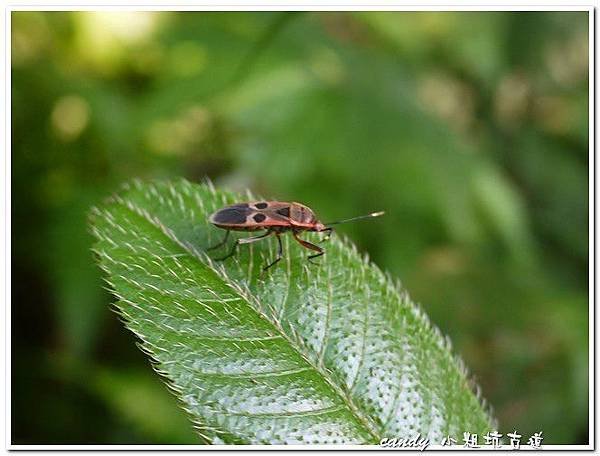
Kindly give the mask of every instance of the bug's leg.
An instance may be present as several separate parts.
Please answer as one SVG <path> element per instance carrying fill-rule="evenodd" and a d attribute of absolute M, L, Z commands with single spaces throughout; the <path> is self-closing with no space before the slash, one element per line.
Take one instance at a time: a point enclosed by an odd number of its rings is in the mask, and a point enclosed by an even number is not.
<path fill-rule="evenodd" d="M 226 229 L 226 233 L 222 241 L 215 245 L 207 248 L 206 251 L 209 251 L 214 250 L 226 244 L 230 234 L 230 231 Z"/>
<path fill-rule="evenodd" d="M 324 255 L 325 251 L 323 249 L 322 251 L 316 254 L 310 255 L 307 258 L 307 259 L 310 263 L 317 264 L 318 264 L 318 262 L 316 263 L 313 262 L 312 259 L 317 258 L 323 255 Z"/>
<path fill-rule="evenodd" d="M 254 242 L 264 238 L 272 234 L 274 232 L 270 230 L 267 230 L 266 232 L 260 235 L 246 238 L 242 238 L 238 239 L 238 243 L 241 244 L 246 244 Z"/>
<path fill-rule="evenodd" d="M 237 239 L 233 245 L 230 251 L 226 256 L 219 258 L 214 259 L 217 261 L 223 261 L 233 256 L 239 244 L 246 244 L 258 241 L 272 234 L 272 231 L 268 230 L 264 234 L 257 236 L 246 238 Z"/>
<path fill-rule="evenodd" d="M 309 255 L 307 259 L 311 262 L 310 260 L 318 257 L 324 255 L 325 251 L 320 247 L 307 241 L 300 238 L 298 236 L 296 232 L 292 232 L 294 237 L 303 247 L 316 251 L 318 253 L 311 255 Z"/>
<path fill-rule="evenodd" d="M 327 232 L 327 234 L 318 242 L 320 243 L 324 243 L 322 242 L 328 241 L 333 233 L 333 228 L 327 228 L 321 232 Z"/>
<path fill-rule="evenodd" d="M 283 251 L 282 242 L 280 237 L 280 233 L 276 232 L 275 233 L 277 238 L 278 244 L 278 251 L 277 258 L 272 262 L 263 268 L 263 271 L 265 271 L 276 264 L 277 263 L 281 260 L 283 255 Z"/>
<path fill-rule="evenodd" d="M 232 247 L 228 254 L 224 256 L 219 258 L 215 258 L 215 261 L 223 261 L 233 256 L 237 248 L 239 242 L 238 241 L 240 240 L 236 240 L 232 246 Z"/>

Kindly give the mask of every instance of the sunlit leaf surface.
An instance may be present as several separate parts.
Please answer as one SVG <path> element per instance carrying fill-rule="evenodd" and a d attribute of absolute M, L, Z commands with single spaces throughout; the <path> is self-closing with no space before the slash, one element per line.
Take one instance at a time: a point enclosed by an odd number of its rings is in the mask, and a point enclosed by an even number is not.
<path fill-rule="evenodd" d="M 275 244 L 269 240 L 241 247 L 237 255 L 224 263 L 213 262 L 203 250 L 220 239 L 222 232 L 207 223 L 208 215 L 222 206 L 249 198 L 181 180 L 175 183 L 133 184 L 92 212 L 92 229 L 97 239 L 95 250 L 117 298 L 117 306 L 128 328 L 135 333 L 192 418 L 203 441 L 211 443 L 257 444 L 290 444 L 377 443 L 383 438 L 427 436 L 438 444 L 447 434 L 459 439 L 464 431 L 482 434 L 491 428 L 491 419 L 467 377 L 463 364 L 452 354 L 448 342 L 398 285 L 363 257 L 347 242 L 334 238 L 326 246 L 327 252 L 318 266 L 307 263 L 305 250 L 285 237 L 284 260 L 266 273 L 261 268 L 275 253 Z"/>

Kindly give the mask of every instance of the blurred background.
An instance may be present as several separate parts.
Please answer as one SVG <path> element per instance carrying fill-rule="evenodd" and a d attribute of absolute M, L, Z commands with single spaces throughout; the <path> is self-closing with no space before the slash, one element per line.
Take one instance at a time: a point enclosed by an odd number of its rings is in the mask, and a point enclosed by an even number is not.
<path fill-rule="evenodd" d="M 109 306 L 111 299 L 90 251 L 92 239 L 86 229 L 86 212 L 126 180 L 183 177 L 196 182 L 208 176 L 220 186 L 254 191 L 275 199 L 303 201 L 328 220 L 385 209 L 381 222 L 349 224 L 338 229 L 402 283 L 453 343 L 494 408 L 502 434 L 517 429 L 525 441 L 534 432 L 543 431 L 544 444 L 588 444 L 588 17 L 586 12 L 549 12 L 164 13 L 124 12 L 12 12 L 12 444 L 198 443 L 189 423 Z"/>

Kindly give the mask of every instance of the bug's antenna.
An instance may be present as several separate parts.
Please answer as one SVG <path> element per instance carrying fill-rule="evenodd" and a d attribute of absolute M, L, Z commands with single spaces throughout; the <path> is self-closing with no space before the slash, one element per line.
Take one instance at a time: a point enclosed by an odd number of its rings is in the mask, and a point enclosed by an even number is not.
<path fill-rule="evenodd" d="M 385 211 L 381 211 L 379 212 L 375 212 L 365 215 L 350 218 L 332 222 L 326 223 L 324 224 L 327 226 L 344 223 L 352 221 L 370 218 L 378 217 L 384 215 Z"/>

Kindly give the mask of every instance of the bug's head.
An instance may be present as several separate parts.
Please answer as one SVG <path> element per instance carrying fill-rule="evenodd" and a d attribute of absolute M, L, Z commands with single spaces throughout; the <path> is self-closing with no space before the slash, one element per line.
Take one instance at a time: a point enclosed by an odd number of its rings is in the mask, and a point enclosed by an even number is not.
<path fill-rule="evenodd" d="M 330 230 L 332 229 L 326 226 L 322 223 L 318 221 L 317 220 L 314 224 L 314 231 L 320 232 L 326 230 Z"/>

